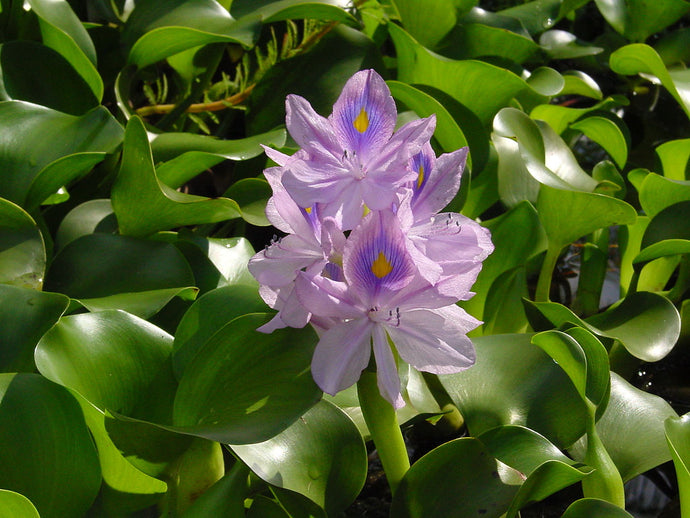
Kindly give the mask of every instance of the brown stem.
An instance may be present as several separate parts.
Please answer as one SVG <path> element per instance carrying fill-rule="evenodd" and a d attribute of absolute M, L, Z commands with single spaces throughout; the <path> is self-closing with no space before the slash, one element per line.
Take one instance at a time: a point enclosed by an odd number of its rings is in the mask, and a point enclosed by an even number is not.
<path fill-rule="evenodd" d="M 251 85 L 243 91 L 221 100 L 207 103 L 201 103 L 191 104 L 185 111 L 185 113 L 195 113 L 220 111 L 239 104 L 248 98 L 255 85 Z M 142 117 L 153 115 L 157 115 L 170 113 L 178 105 L 172 104 L 161 104 L 157 105 L 140 107 L 136 110 L 136 114 Z"/>

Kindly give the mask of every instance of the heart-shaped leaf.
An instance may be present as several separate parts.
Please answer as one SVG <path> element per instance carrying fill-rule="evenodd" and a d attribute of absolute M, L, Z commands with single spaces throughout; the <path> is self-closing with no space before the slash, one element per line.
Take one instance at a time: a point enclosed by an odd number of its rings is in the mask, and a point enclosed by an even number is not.
<path fill-rule="evenodd" d="M 40 518 L 38 512 L 29 499 L 18 493 L 0 488 L 0 518 Z"/>
<path fill-rule="evenodd" d="M 16 286 L 37 289 L 41 289 L 45 272 L 46 260 L 46 252 L 42 235 L 33 219 L 23 209 L 11 202 L 0 198 L 0 283 L 9 284 Z"/>

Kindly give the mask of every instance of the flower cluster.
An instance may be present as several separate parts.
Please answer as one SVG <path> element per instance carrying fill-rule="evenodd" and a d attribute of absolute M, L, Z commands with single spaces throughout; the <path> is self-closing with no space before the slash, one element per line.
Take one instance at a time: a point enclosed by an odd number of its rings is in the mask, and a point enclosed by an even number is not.
<path fill-rule="evenodd" d="M 312 375 L 323 391 L 333 395 L 357 382 L 362 371 L 370 364 L 372 348 L 381 394 L 397 408 L 403 405 L 396 356 L 421 371 L 442 374 L 457 372 L 474 364 L 474 349 L 466 333 L 481 323 L 455 304 L 472 296 L 471 288 L 481 268 L 482 261 L 493 251 L 489 231 L 458 213 L 440 212 L 457 194 L 467 155 L 467 148 L 436 157 L 429 142 L 436 126 L 434 116 L 409 122 L 395 131 L 397 110 L 384 80 L 373 70 L 359 71 L 347 82 L 328 119 L 318 115 L 304 98 L 290 94 L 286 101 L 286 126 L 300 148 L 292 157 L 266 147 L 266 154 L 279 165 L 264 171 L 274 193 L 267 206 L 267 216 L 274 226 L 287 235 L 254 256 L 248 267 L 259 282 L 262 298 L 279 313 L 261 330 L 267 332 L 283 327 L 301 327 L 310 322 L 320 336 L 312 361 Z"/>

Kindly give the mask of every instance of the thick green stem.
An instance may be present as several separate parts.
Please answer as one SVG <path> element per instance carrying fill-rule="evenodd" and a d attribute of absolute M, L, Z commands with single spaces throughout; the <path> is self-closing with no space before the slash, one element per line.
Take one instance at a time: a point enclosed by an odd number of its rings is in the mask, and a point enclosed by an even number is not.
<path fill-rule="evenodd" d="M 409 459 L 399 424 L 393 406 L 381 396 L 377 384 L 376 374 L 374 372 L 364 371 L 357 385 L 360 404 L 364 418 L 374 442 L 391 490 L 394 494 L 397 487 L 410 466 Z"/>
<path fill-rule="evenodd" d="M 545 302 L 549 301 L 549 296 L 551 285 L 551 281 L 553 274 L 560 252 L 560 247 L 549 246 L 540 271 L 535 296 L 535 302 Z"/>
<path fill-rule="evenodd" d="M 594 415 L 595 408 L 592 407 L 587 426 L 587 447 L 584 462 L 596 470 L 582 480 L 583 493 L 585 498 L 599 498 L 625 509 L 625 500 L 624 487 L 621 475 L 600 439 L 596 430 Z"/>

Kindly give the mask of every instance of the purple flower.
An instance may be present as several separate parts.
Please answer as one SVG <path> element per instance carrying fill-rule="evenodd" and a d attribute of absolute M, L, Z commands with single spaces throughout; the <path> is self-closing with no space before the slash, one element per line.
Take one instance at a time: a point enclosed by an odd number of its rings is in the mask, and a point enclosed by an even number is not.
<path fill-rule="evenodd" d="M 409 250 L 398 217 L 390 210 L 371 212 L 351 233 L 345 244 L 343 255 L 344 282 L 302 272 L 298 275 L 294 290 L 302 305 L 315 316 L 334 323 L 320 337 L 312 362 L 312 373 L 317 384 L 327 393 L 334 394 L 359 380 L 360 372 L 368 366 L 373 348 L 380 392 L 397 408 L 403 405 L 394 351 L 406 362 L 420 370 L 440 374 L 457 372 L 472 365 L 475 357 L 473 346 L 466 333 L 481 323 L 455 305 L 455 297 L 445 295 L 421 276 Z"/>
<path fill-rule="evenodd" d="M 374 70 L 366 70 L 357 73 L 347 82 L 328 119 L 318 115 L 304 98 L 291 94 L 286 101 L 286 125 L 292 137 L 302 149 L 292 157 L 273 155 L 285 169 L 283 180 L 284 186 L 298 205 L 306 208 L 319 203 L 322 216 L 335 218 L 344 231 L 356 227 L 366 209 L 377 210 L 389 208 L 395 200 L 397 190 L 418 176 L 407 167 L 409 158 L 419 152 L 430 139 L 435 125 L 434 117 L 413 121 L 394 132 L 397 117 L 395 104 L 383 79 Z"/>

